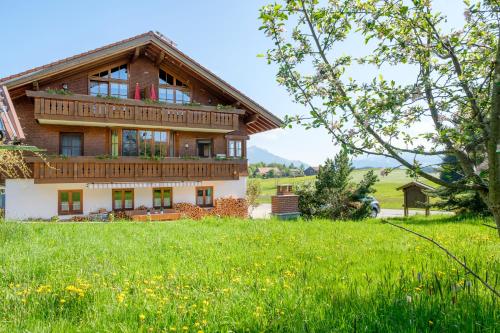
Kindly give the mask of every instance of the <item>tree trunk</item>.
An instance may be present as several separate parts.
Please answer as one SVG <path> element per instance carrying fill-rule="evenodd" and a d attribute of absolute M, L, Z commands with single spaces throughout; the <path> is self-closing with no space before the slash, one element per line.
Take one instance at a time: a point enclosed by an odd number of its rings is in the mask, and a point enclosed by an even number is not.
<path fill-rule="evenodd" d="M 489 206 L 495 220 L 499 236 L 500 238 L 500 152 L 496 152 L 500 147 L 500 31 L 499 31 L 495 61 L 495 67 L 493 75 L 491 112 L 490 123 L 490 139 L 488 143 L 489 178 Z"/>

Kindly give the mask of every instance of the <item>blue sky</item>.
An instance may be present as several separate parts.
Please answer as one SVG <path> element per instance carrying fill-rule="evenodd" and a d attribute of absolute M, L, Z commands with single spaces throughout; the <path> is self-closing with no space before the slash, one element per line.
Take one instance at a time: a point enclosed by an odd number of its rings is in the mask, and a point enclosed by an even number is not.
<path fill-rule="evenodd" d="M 12 74 L 101 46 L 151 30 L 157 30 L 177 43 L 178 48 L 242 91 L 279 117 L 306 111 L 301 107 L 293 103 L 285 90 L 275 82 L 275 67 L 267 64 L 266 59 L 256 57 L 272 46 L 259 28 L 258 11 L 261 6 L 271 2 L 271 0 L 219 0 L 149 1 L 87 1 L 12 1 L 2 7 L 2 26 L 8 29 L 2 36 L 2 46 L 9 46 L 0 53 L 0 78 Z M 312 165 L 319 164 L 338 150 L 324 130 L 320 129 L 306 131 L 297 127 L 292 129 L 276 130 L 256 135 L 251 138 L 250 145 L 256 145 L 286 158 L 301 160 Z M 439 0 L 438 4 L 443 5 L 461 1 Z M 346 45 L 347 49 L 359 45 Z"/>

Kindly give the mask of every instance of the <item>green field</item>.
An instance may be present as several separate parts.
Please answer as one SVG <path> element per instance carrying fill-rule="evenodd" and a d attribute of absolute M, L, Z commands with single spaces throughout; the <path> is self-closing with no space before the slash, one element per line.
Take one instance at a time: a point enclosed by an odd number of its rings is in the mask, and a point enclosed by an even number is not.
<path fill-rule="evenodd" d="M 387 176 L 380 176 L 382 169 L 374 169 L 379 178 L 379 182 L 375 186 L 376 191 L 374 195 L 380 203 L 382 208 L 398 209 L 402 208 L 403 200 L 403 195 L 402 191 L 395 190 L 400 186 L 413 180 L 407 176 L 405 170 L 395 170 Z M 306 177 L 287 178 L 258 179 L 262 187 L 262 194 L 259 201 L 261 203 L 270 203 L 272 194 L 273 196 L 276 192 L 276 184 L 300 184 L 304 182 L 314 182 L 315 176 L 304 176 Z M 368 170 L 366 169 L 359 170 L 354 170 L 352 174 L 352 178 L 354 182 L 359 182 Z M 430 184 L 432 183 L 422 179 L 418 180 L 426 184 Z"/>
<path fill-rule="evenodd" d="M 363 222 L 298 221 L 288 222 L 256 220 L 251 221 L 209 219 L 200 222 L 184 221 L 165 223 L 0 223 L 0 332 L 7 332 L 255 332 L 269 331 L 312 332 L 340 331 L 387 332 L 468 332 L 473 331 L 494 332 L 500 320 L 499 301 L 435 247 L 409 234 L 374 220 Z M 414 218 L 406 221 L 405 225 L 435 238 L 447 246 L 490 282 L 498 281 L 500 272 L 500 245 L 495 230 L 481 226 L 484 221 L 434 217 L 420 220 Z"/>

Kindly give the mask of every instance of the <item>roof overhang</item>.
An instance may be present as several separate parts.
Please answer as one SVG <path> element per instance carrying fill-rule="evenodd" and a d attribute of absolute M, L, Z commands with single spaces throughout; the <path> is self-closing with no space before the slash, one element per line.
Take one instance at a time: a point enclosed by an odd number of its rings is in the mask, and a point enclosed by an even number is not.
<path fill-rule="evenodd" d="M 25 139 L 25 136 L 9 94 L 7 87 L 0 85 L 0 129 L 2 132 L 2 136 L 7 136 L 2 140 L 15 143 Z"/>
<path fill-rule="evenodd" d="M 426 184 L 417 181 L 413 181 L 409 183 L 408 183 L 397 188 L 396 190 L 403 190 L 407 188 L 414 187 L 419 188 L 425 190 L 434 190 L 434 188 Z"/>
<path fill-rule="evenodd" d="M 181 63 L 187 68 L 194 72 L 199 78 L 220 90 L 237 101 L 249 111 L 245 121 L 251 134 L 265 131 L 281 127 L 283 123 L 280 119 L 250 98 L 185 54 L 175 47 L 174 43 L 157 33 L 151 31 L 146 33 L 90 51 L 64 59 L 14 75 L 0 79 L 0 83 L 10 89 L 14 89 L 51 77 L 106 59 L 111 59 L 120 55 L 128 53 L 137 54 L 137 51 L 144 47 L 151 45 L 159 49 L 163 55 L 162 60 L 167 57 Z"/>

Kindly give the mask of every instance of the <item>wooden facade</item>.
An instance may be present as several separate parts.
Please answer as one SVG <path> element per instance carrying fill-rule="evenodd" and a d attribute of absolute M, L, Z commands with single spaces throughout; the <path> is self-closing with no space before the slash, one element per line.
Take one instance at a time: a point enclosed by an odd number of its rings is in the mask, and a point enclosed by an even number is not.
<path fill-rule="evenodd" d="M 27 158 L 32 168 L 33 177 L 36 183 L 85 183 L 115 181 L 113 182 L 178 181 L 227 180 L 237 180 L 241 176 L 247 176 L 247 160 L 222 160 L 210 159 L 188 160 L 181 158 L 171 158 L 159 161 L 146 160 L 139 158 L 124 157 L 115 159 L 106 159 L 91 157 L 73 157 L 71 158 L 56 158 L 45 161 L 38 158 Z"/>
<path fill-rule="evenodd" d="M 12 97 L 12 107 L 16 109 L 20 124 L 26 135 L 24 143 L 45 149 L 48 157 L 45 161 L 34 157 L 26 159 L 32 169 L 35 183 L 68 183 L 199 180 L 236 180 L 247 175 L 246 145 L 249 135 L 280 127 L 281 121 L 252 100 L 178 50 L 173 44 L 157 33 L 150 32 L 2 79 L 0 84 Z M 146 147 L 146 156 L 139 152 L 133 157 L 124 155 L 124 132 L 130 130 L 150 136 L 161 130 L 166 135 L 164 152 L 158 157 L 151 147 Z M 63 134 L 81 140 L 79 146 L 71 148 L 71 142 L 66 142 L 67 149 L 63 149 Z M 161 101 L 151 100 L 156 95 Z M 140 145 L 138 133 L 136 145 Z"/>
<path fill-rule="evenodd" d="M 172 104 L 154 104 L 133 100 L 108 99 L 83 95 L 61 95 L 38 91 L 27 91 L 27 96 L 34 98 L 34 109 L 35 119 L 41 123 L 50 124 L 57 124 L 64 123 L 69 125 L 74 124 L 92 126 L 118 125 L 127 126 L 144 126 L 158 128 L 173 128 L 180 129 L 184 128 L 205 130 L 209 129 L 215 131 L 230 132 L 239 130 L 239 117 L 245 113 L 243 110 L 235 109 L 220 111 L 216 107 L 204 106 L 188 106 Z"/>

